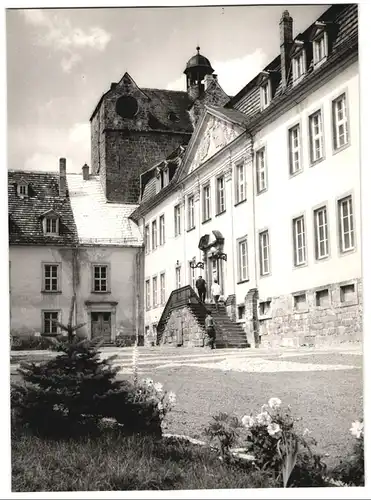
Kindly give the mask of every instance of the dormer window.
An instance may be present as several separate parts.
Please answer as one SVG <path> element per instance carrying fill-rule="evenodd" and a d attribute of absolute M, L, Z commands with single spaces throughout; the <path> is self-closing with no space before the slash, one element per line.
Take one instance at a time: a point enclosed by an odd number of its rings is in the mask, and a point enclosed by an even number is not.
<path fill-rule="evenodd" d="M 271 81 L 267 80 L 261 85 L 260 89 L 261 95 L 261 109 L 263 110 L 270 104 L 271 98 L 271 93 L 270 82 Z"/>
<path fill-rule="evenodd" d="M 50 210 L 40 216 L 42 217 L 43 234 L 51 236 L 59 235 L 59 227 L 60 217 L 54 210 Z"/>
<path fill-rule="evenodd" d="M 312 36 L 313 48 L 313 63 L 314 67 L 315 67 L 325 62 L 328 54 L 328 35 L 326 29 L 326 24 L 322 22 L 315 22 L 315 30 Z"/>
<path fill-rule="evenodd" d="M 17 185 L 17 193 L 19 197 L 23 198 L 28 196 L 28 183 L 23 180 L 21 180 Z"/>
<path fill-rule="evenodd" d="M 295 57 L 294 56 L 292 61 L 293 73 L 293 84 L 295 84 L 299 82 L 303 77 L 306 71 L 306 54 L 304 50 L 302 50 Z"/>

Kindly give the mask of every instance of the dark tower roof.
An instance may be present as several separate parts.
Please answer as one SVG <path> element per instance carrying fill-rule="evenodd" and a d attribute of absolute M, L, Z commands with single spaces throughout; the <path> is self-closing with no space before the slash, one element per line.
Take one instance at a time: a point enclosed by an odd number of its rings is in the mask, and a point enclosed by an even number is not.
<path fill-rule="evenodd" d="M 215 71 L 214 70 L 211 66 L 210 61 L 204 56 L 199 53 L 200 49 L 199 45 L 197 48 L 196 46 L 197 53 L 192 57 L 191 57 L 187 63 L 184 73 L 187 74 L 191 71 L 196 68 L 200 69 L 202 68 L 206 75 L 207 74 L 211 74 Z"/>

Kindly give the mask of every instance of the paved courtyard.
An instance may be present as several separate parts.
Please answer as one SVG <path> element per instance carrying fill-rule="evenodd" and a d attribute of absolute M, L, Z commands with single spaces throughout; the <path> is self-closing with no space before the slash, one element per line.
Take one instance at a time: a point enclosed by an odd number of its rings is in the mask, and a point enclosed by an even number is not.
<path fill-rule="evenodd" d="M 291 404 L 294 415 L 301 419 L 297 424 L 299 429 L 309 428 L 319 444 L 318 450 L 325 455 L 329 464 L 339 460 L 351 447 L 353 439 L 349 432 L 352 421 L 361 417 L 363 405 L 362 386 L 362 353 L 359 344 L 327 348 L 275 349 L 228 349 L 224 350 L 139 348 L 138 366 L 140 378 L 150 377 L 163 383 L 166 390 L 173 390 L 177 396 L 177 405 L 167 418 L 166 432 L 189 435 L 194 438 L 204 439 L 203 431 L 213 415 L 221 411 L 235 413 L 241 417 L 245 414 L 256 411 L 273 396 L 278 397 L 286 404 Z M 132 348 L 105 348 L 102 353 L 103 357 L 117 356 L 113 364 L 121 367 L 120 377 L 131 378 Z M 17 366 L 21 353 L 15 353 L 12 357 L 12 373 Z M 45 353 L 33 353 L 29 359 L 39 356 L 51 356 Z"/>

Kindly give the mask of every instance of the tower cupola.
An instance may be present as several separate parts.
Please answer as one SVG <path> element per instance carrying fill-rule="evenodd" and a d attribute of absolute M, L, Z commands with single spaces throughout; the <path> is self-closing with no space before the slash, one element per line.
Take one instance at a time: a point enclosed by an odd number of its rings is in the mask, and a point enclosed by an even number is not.
<path fill-rule="evenodd" d="M 184 73 L 187 79 L 187 91 L 189 95 L 193 100 L 197 99 L 204 90 L 204 79 L 206 75 L 211 75 L 214 71 L 211 65 L 209 60 L 204 56 L 200 54 L 200 46 L 196 47 L 197 52 L 187 63 Z"/>

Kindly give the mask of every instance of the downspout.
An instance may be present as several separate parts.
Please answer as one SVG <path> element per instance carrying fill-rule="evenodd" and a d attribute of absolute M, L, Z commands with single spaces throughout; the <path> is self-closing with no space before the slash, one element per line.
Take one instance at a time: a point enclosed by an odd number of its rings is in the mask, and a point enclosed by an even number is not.
<path fill-rule="evenodd" d="M 235 258 L 235 250 L 234 223 L 234 219 L 233 214 L 232 216 L 231 232 L 232 242 L 232 264 L 233 286 L 233 293 L 236 298 L 236 281 Z M 233 190 L 234 192 L 233 179 L 233 173 L 232 171 L 232 176 L 230 181 L 231 183 L 231 193 L 230 200 L 231 213 L 232 215 L 234 211 L 234 207 L 233 200 L 234 195 Z M 229 150 L 229 157 L 230 167 L 233 168 L 232 163 L 232 155 L 230 147 Z M 227 268 L 228 270 L 228 265 Z"/>
<path fill-rule="evenodd" d="M 136 325 L 135 329 L 136 343 L 138 345 L 139 338 L 140 324 L 140 291 L 141 289 L 142 273 L 145 277 L 145 252 L 143 246 L 138 249 L 136 256 L 136 277 L 135 282 L 136 288 L 135 295 L 136 299 L 135 310 Z M 145 237 L 145 219 L 143 216 L 142 219 L 143 237 Z M 144 312 L 145 308 L 143 306 L 143 327 L 144 325 Z M 143 257 L 143 263 L 141 261 Z M 143 331 L 143 337 L 144 335 L 144 329 Z"/>
<path fill-rule="evenodd" d="M 77 290 L 77 286 L 79 281 L 78 276 L 78 256 L 79 246 L 77 243 L 72 249 L 72 285 L 73 297 L 75 297 L 74 304 L 74 321 L 76 326 L 78 323 L 78 313 Z"/>
<path fill-rule="evenodd" d="M 254 139 L 252 134 L 249 130 L 245 130 L 250 137 L 251 143 L 251 153 L 252 175 L 252 183 L 253 191 L 252 195 L 253 229 L 253 237 L 254 259 L 254 288 L 257 288 L 257 266 L 256 231 L 256 205 L 255 201 L 256 197 L 256 178 L 254 168 L 255 164 L 254 163 Z"/>

